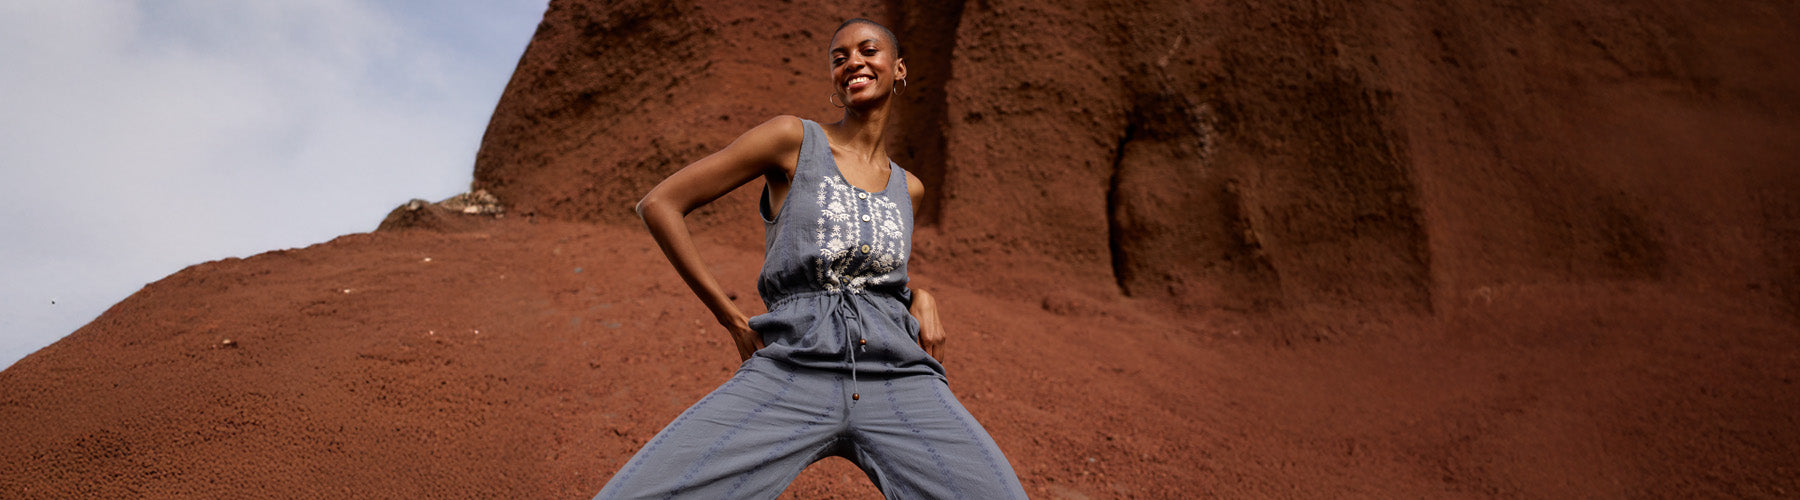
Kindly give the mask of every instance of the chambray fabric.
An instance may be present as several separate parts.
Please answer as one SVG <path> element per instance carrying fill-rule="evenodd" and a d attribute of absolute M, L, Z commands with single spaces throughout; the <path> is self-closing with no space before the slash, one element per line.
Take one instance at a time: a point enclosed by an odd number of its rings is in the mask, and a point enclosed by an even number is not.
<path fill-rule="evenodd" d="M 918 324 L 908 311 L 911 297 L 906 271 L 913 226 L 913 212 L 903 169 L 890 162 L 891 172 L 882 191 L 867 191 L 851 185 L 839 172 L 823 130 L 814 122 L 804 121 L 805 134 L 794 177 L 778 214 L 771 214 L 766 189 L 761 209 L 766 227 L 766 255 L 756 287 L 771 312 L 750 319 L 750 326 L 763 335 L 767 347 L 754 354 L 807 368 L 873 374 L 945 376 L 942 366 L 917 344 Z"/>
<path fill-rule="evenodd" d="M 918 345 L 918 324 L 908 311 L 910 300 L 905 265 L 910 249 L 913 219 L 903 171 L 895 164 L 884 190 L 871 192 L 848 184 L 836 166 L 823 130 L 813 121 L 803 121 L 805 134 L 792 185 L 778 213 L 771 213 L 766 190 L 761 209 L 767 228 L 767 252 L 757 288 L 771 312 L 751 318 L 750 326 L 763 335 L 766 346 L 742 365 L 730 380 L 685 411 L 652 439 L 609 481 L 595 499 L 680 498 L 775 498 L 807 465 L 829 456 L 842 456 L 860 467 L 888 499 L 998 499 L 1026 497 L 1013 469 L 991 438 L 949 391 L 942 366 Z"/>

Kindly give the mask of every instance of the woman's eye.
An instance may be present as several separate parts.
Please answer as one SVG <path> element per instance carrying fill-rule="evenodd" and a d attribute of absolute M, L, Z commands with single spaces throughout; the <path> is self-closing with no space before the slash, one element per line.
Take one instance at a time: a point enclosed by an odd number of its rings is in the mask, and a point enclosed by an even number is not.
<path fill-rule="evenodd" d="M 872 56 L 877 52 L 876 49 L 866 49 L 862 52 L 864 56 Z"/>

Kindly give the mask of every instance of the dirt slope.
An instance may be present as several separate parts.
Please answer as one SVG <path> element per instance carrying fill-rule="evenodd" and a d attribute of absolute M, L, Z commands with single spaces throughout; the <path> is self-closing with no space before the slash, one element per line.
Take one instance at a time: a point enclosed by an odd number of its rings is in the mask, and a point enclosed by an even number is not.
<path fill-rule="evenodd" d="M 952 336 L 951 384 L 1007 452 L 1035 498 L 1349 497 L 1380 498 L 1792 497 L 1800 488 L 1800 390 L 1800 175 L 1799 63 L 1785 51 L 1800 9 L 1766 2 L 1660 2 L 1599 6 L 1551 2 L 1119 3 L 969 2 L 828 4 L 797 1 L 748 3 L 554 1 L 496 113 L 475 165 L 475 181 L 508 205 L 500 221 L 437 213 L 426 229 L 387 229 L 299 249 L 197 265 L 148 286 L 72 335 L 0 373 L 0 497 L 289 498 L 586 498 L 661 425 L 731 374 L 733 351 L 627 211 L 653 182 L 775 113 L 830 120 L 819 49 L 841 18 L 865 14 L 893 22 L 913 63 L 901 162 L 935 187 L 914 257 L 915 279 L 942 295 Z M 752 185 L 697 214 L 708 259 L 748 311 L 761 309 L 751 284 L 761 255 Z M 834 459 L 807 470 L 788 498 L 876 498 L 855 469 Z"/>
<path fill-rule="evenodd" d="M 10 444 L 0 452 L 0 489 L 12 497 L 488 497 L 577 498 L 590 494 L 662 424 L 729 375 L 735 359 L 723 340 L 641 231 L 598 225 L 513 221 L 466 233 L 399 232 L 348 236 L 310 248 L 198 265 L 148 287 L 71 336 L 0 374 L 0 427 Z M 1153 314 L 1135 300 L 1042 301 L 944 287 L 957 337 L 949 364 L 954 387 L 1009 454 L 1034 495 L 1047 498 L 1246 496 L 1360 497 L 1779 496 L 1795 490 L 1797 335 L 1760 305 L 1625 286 L 1540 286 L 1499 289 L 1457 313 L 1429 319 Z M 808 471 L 790 491 L 794 498 L 868 498 L 874 492 L 846 462 L 833 461 Z M 709 256 L 749 310 L 758 310 L 749 286 L 758 256 L 709 240 Z"/>

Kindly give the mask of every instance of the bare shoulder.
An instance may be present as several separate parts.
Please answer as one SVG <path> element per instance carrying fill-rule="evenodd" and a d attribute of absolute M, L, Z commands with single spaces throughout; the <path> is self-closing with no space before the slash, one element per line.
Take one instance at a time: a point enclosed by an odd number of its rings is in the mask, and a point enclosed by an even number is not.
<path fill-rule="evenodd" d="M 903 170 L 908 194 L 916 212 L 919 205 L 923 200 L 925 192 L 925 187 L 921 180 L 911 172 Z"/>
<path fill-rule="evenodd" d="M 800 118 L 790 115 L 779 115 L 758 125 L 740 136 L 734 146 L 741 146 L 751 150 L 758 156 L 773 157 L 789 156 L 785 153 L 796 153 L 804 139 L 804 125 Z"/>
<path fill-rule="evenodd" d="M 773 117 L 752 129 L 752 131 L 787 136 L 792 136 L 792 140 L 798 142 L 804 134 L 804 127 L 802 118 L 791 115 L 779 115 Z"/>

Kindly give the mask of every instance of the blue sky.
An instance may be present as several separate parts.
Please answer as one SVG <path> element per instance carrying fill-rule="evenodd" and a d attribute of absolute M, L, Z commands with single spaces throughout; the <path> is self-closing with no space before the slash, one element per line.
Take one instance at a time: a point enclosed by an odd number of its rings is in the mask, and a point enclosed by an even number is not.
<path fill-rule="evenodd" d="M 547 0 L 157 0 L 0 0 L 0 177 L 8 181 L 0 200 L 0 369 L 70 333 L 145 285 L 195 263 L 315 244 L 343 234 L 371 231 L 389 210 L 411 198 L 441 199 L 467 190 L 482 132 L 503 88 L 544 12 Z"/>

